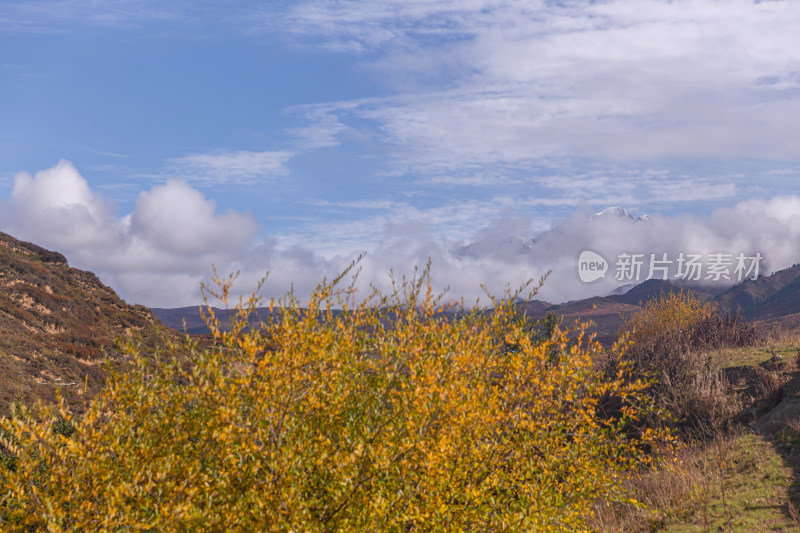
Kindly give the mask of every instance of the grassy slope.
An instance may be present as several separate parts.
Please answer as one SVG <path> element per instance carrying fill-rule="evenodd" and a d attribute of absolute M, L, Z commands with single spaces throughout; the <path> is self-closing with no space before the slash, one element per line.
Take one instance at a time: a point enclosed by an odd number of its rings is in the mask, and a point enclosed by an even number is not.
<path fill-rule="evenodd" d="M 663 531 L 674 532 L 736 531 L 796 531 L 798 527 L 788 512 L 789 489 L 794 483 L 794 472 L 771 442 L 763 437 L 750 432 L 743 435 L 732 437 L 719 445 L 713 444 L 701 454 L 702 459 L 713 472 L 707 472 L 705 493 L 691 505 L 686 514 L 668 521 Z"/>
<path fill-rule="evenodd" d="M 800 400 L 795 406 L 795 398 L 800 399 L 800 369 L 797 358 L 800 341 L 796 333 L 770 341 L 763 347 L 723 350 L 715 355 L 722 367 L 744 367 L 768 364 L 774 353 L 781 358 L 777 365 L 785 382 L 783 403 L 778 408 L 763 416 L 748 430 L 739 435 L 730 436 L 708 446 L 695 456 L 695 460 L 711 467 L 706 476 L 705 493 L 680 516 L 675 516 L 665 522 L 663 530 L 671 532 L 736 531 L 800 531 L 800 516 L 794 512 L 800 504 L 798 493 L 800 486 L 800 424 L 793 424 L 792 419 L 800 419 Z M 770 424 L 766 424 L 786 405 L 790 408 Z"/>
<path fill-rule="evenodd" d="M 774 336 L 762 346 L 721 350 L 711 355 L 733 386 L 735 392 L 748 399 L 741 404 L 743 411 L 753 413 L 748 425 L 695 446 L 684 445 L 678 448 L 676 460 L 666 462 L 661 468 L 633 478 L 628 483 L 630 493 L 647 506 L 643 509 L 631 506 L 611 507 L 599 506 L 592 521 L 596 530 L 613 532 L 662 531 L 675 533 L 717 531 L 800 531 L 800 395 L 800 329 Z M 774 378 L 772 393 L 752 385 L 761 383 L 765 373 Z"/>

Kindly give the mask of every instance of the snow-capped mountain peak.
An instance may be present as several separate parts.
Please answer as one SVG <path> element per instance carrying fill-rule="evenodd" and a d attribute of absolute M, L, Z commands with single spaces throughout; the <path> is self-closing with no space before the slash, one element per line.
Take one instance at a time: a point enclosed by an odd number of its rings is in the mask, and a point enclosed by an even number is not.
<path fill-rule="evenodd" d="M 632 220 L 635 221 L 649 222 L 650 220 L 648 216 L 644 215 L 637 217 L 633 215 L 625 209 L 621 207 L 609 207 L 601 211 L 588 216 L 589 219 L 608 218 L 613 218 L 613 217 Z"/>

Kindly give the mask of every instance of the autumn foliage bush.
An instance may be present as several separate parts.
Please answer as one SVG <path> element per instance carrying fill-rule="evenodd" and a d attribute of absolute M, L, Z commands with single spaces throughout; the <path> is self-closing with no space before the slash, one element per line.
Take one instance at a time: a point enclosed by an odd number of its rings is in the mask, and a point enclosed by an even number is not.
<path fill-rule="evenodd" d="M 427 269 L 398 283 L 386 297 L 375 291 L 361 300 L 352 285 L 342 285 L 342 277 L 321 283 L 303 306 L 292 294 L 270 304 L 274 320 L 252 328 L 247 317 L 259 300 L 253 297 L 236 307 L 241 311 L 226 329 L 207 306 L 214 342 L 201 345 L 192 337 L 145 354 L 133 343 L 125 348 L 136 364 L 127 372 L 115 374 L 79 419 L 62 408 L 17 409 L 13 417 L 1 421 L 5 468 L 0 468 L 0 518 L 3 530 L 104 531 L 556 531 L 584 529 L 597 500 L 630 501 L 622 487 L 626 472 L 650 460 L 647 450 L 667 436 L 660 429 L 631 430 L 654 407 L 645 392 L 650 383 L 632 376 L 624 360 L 610 376 L 592 368 L 601 346 L 555 328 L 550 336 L 531 340 L 529 321 L 519 314 L 512 294 L 493 301 L 492 311 L 465 310 L 443 319 L 443 299 L 432 292 Z M 227 303 L 233 278 L 217 279 L 209 293 Z M 604 416 L 597 405 L 612 396 L 622 408 L 615 416 Z"/>
<path fill-rule="evenodd" d="M 715 431 L 711 426 L 727 425 L 734 421 L 740 409 L 739 401 L 719 369 L 714 366 L 710 353 L 719 348 L 753 345 L 760 340 L 755 327 L 736 315 L 721 313 L 715 305 L 701 299 L 694 292 L 682 290 L 678 292 L 663 293 L 658 297 L 645 303 L 642 311 L 627 320 L 622 329 L 632 343 L 622 358 L 632 364 L 637 376 L 654 378 L 657 384 L 649 390 L 654 398 L 680 427 L 690 433 Z M 658 424 L 666 421 L 658 420 Z"/>

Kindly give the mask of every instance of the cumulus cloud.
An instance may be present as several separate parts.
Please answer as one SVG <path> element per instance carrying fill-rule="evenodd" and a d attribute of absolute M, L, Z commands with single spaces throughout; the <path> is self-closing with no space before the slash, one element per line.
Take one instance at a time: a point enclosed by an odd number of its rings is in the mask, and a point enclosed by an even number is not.
<path fill-rule="evenodd" d="M 141 193 L 135 205 L 133 213 L 126 219 L 130 232 L 139 239 L 155 249 L 183 256 L 203 253 L 209 249 L 228 254 L 239 252 L 248 244 L 256 229 L 252 216 L 237 212 L 215 213 L 216 207 L 213 201 L 207 199 L 198 191 L 183 181 L 170 180 L 166 184 Z"/>
<path fill-rule="evenodd" d="M 424 210 L 400 203 L 384 202 L 379 213 L 345 223 L 318 224 L 292 235 L 259 236 L 259 228 L 252 214 L 233 211 L 219 212 L 214 202 L 182 180 L 172 180 L 140 193 L 131 213 L 119 217 L 109 202 L 93 190 L 70 162 L 63 161 L 35 175 L 17 174 L 10 198 L 0 201 L 0 229 L 66 254 L 74 266 L 94 271 L 127 300 L 156 307 L 195 305 L 200 301 L 199 283 L 208 280 L 212 263 L 223 273 L 242 271 L 237 287 L 246 293 L 269 271 L 262 295 L 280 296 L 293 287 L 297 296 L 303 299 L 324 276 L 334 277 L 362 252 L 367 252 L 360 264 L 360 286 L 390 289 L 390 273 L 408 275 L 431 259 L 433 280 L 439 291 L 448 288 L 452 299 L 463 297 L 469 303 L 483 296 L 482 283 L 496 294 L 552 271 L 539 297 L 554 302 L 605 294 L 637 280 L 615 280 L 614 262 L 620 253 L 643 254 L 644 264 L 639 281 L 645 281 L 650 253 L 675 259 L 681 254 L 762 254 L 761 276 L 800 262 L 800 196 L 787 195 L 746 201 L 711 212 L 708 216 L 686 214 L 663 216 L 652 212 L 644 219 L 616 209 L 597 216 L 589 208 L 578 208 L 548 227 L 541 219 L 512 208 L 516 205 L 508 199 L 504 216 L 501 199 L 491 205 L 474 202 Z M 605 278 L 584 284 L 578 276 L 578 256 L 584 249 L 599 253 L 612 264 Z M 368 203 L 347 203 L 348 209 L 365 210 Z"/>
<path fill-rule="evenodd" d="M 60 160 L 54 167 L 37 173 L 35 177 L 23 172 L 15 176 L 10 200 L 3 210 L 7 224 L 33 234 L 44 236 L 72 248 L 97 245 L 106 245 L 114 241 L 115 224 L 111 216 L 111 208 L 108 202 L 92 190 L 73 164 L 65 160 Z"/>
<path fill-rule="evenodd" d="M 126 299 L 153 306 L 168 305 L 188 305 L 197 303 L 199 283 L 207 278 L 212 264 L 226 265 L 246 250 L 260 229 L 252 214 L 233 211 L 218 213 L 214 202 L 181 180 L 170 180 L 140 194 L 131 213 L 121 217 L 116 215 L 109 201 L 93 191 L 71 162 L 62 160 L 56 166 L 33 175 L 25 173 L 16 174 L 10 198 L 0 201 L 0 227 L 8 233 L 64 253 L 73 266 L 94 271 Z"/>

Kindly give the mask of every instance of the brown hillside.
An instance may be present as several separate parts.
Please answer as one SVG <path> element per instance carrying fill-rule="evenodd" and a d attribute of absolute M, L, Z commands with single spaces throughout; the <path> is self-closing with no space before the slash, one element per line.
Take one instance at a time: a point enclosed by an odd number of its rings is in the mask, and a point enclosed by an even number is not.
<path fill-rule="evenodd" d="M 774 318 L 800 312 L 800 269 L 800 265 L 796 265 L 765 277 L 760 277 L 756 280 L 747 280 L 742 283 L 731 288 L 723 294 L 716 298 L 722 308 L 729 311 L 736 311 L 748 318 L 759 320 Z"/>
<path fill-rule="evenodd" d="M 64 256 L 0 232 L 0 414 L 7 414 L 10 403 L 16 399 L 27 403 L 36 399 L 54 401 L 57 388 L 71 407 L 80 412 L 84 398 L 92 396 L 104 383 L 104 363 L 114 366 L 123 362 L 114 340 L 124 337 L 139 337 L 144 344 L 153 344 L 166 330 L 147 307 L 128 305 L 92 273 L 69 267 Z"/>
<path fill-rule="evenodd" d="M 598 341 L 605 345 L 611 345 L 617 338 L 617 332 L 625 320 L 637 312 L 641 310 L 641 306 L 617 302 L 605 297 L 596 297 L 565 303 L 553 309 L 555 313 L 562 316 L 565 325 L 573 325 L 575 321 L 582 322 L 592 321 L 587 333 L 595 333 Z"/>
<path fill-rule="evenodd" d="M 635 286 L 623 294 L 608 296 L 607 299 L 626 304 L 639 306 L 653 299 L 657 298 L 662 294 L 677 293 L 681 291 L 690 291 L 696 296 L 702 300 L 710 300 L 723 291 L 712 286 L 706 286 L 696 283 L 681 282 L 677 280 L 667 280 L 649 279 Z"/>

